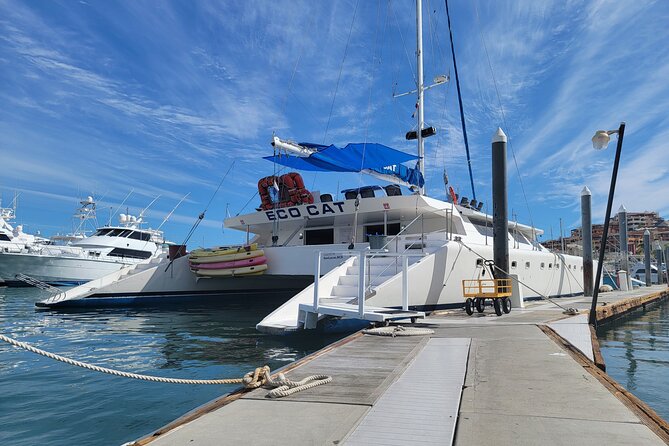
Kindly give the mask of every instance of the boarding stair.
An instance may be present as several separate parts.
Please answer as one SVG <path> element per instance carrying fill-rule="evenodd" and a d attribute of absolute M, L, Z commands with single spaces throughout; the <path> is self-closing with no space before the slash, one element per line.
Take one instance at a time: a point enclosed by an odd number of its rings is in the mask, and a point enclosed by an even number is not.
<path fill-rule="evenodd" d="M 398 254 L 383 252 L 363 251 L 353 254 L 353 259 L 341 270 L 333 286 L 322 295 L 320 293 L 320 278 L 315 278 L 313 302 L 299 304 L 300 319 L 305 329 L 315 328 L 318 320 L 327 317 L 353 318 L 378 323 L 383 323 L 395 320 L 407 319 L 414 320 L 425 317 L 425 312 L 411 311 L 408 307 L 408 267 L 418 261 L 424 254 Z M 375 296 L 379 287 L 398 276 L 406 282 L 402 308 L 374 306 L 367 305 L 366 301 Z"/>
<path fill-rule="evenodd" d="M 320 262 L 335 253 L 328 251 L 317 252 L 313 283 L 276 309 L 255 326 L 261 332 L 276 335 L 283 335 L 305 329 L 316 328 L 319 320 L 330 317 L 364 320 L 376 323 L 387 323 L 394 320 L 414 320 L 425 317 L 425 312 L 409 310 L 410 276 L 414 281 L 430 276 L 430 268 L 434 266 L 435 256 L 452 238 L 451 231 L 436 231 L 431 233 L 405 234 L 401 232 L 389 239 L 382 248 L 374 250 L 366 246 L 360 250 L 336 251 L 337 255 L 347 257 L 342 263 L 321 276 Z M 412 289 L 412 302 L 426 302 L 427 295 L 417 296 L 415 285 Z M 419 286 L 422 294 L 430 291 L 423 287 Z M 419 216 L 411 223 L 420 222 Z"/>

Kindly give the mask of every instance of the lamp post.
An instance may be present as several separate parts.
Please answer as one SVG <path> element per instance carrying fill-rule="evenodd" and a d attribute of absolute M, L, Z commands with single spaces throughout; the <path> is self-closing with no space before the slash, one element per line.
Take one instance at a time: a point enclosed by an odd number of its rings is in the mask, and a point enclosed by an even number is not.
<path fill-rule="evenodd" d="M 596 313 L 596 308 L 602 272 L 607 239 L 608 235 L 609 223 L 617 176 L 625 128 L 625 123 L 621 122 L 618 130 L 598 130 L 592 138 L 593 148 L 597 150 L 605 149 L 610 140 L 610 135 L 617 133 L 618 137 L 617 145 L 610 186 L 609 191 L 607 206 L 602 237 L 600 245 L 599 258 L 597 269 L 589 318 L 589 324 L 596 328 L 597 324 Z"/>

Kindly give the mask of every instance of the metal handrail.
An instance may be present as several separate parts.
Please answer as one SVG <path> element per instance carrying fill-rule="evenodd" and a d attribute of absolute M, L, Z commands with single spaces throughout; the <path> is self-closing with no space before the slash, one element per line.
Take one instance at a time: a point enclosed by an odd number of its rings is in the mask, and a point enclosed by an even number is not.
<path fill-rule="evenodd" d="M 415 218 L 397 234 L 392 237 L 379 251 L 368 257 L 369 260 L 377 256 L 384 256 L 389 258 L 388 253 L 382 252 L 393 240 L 399 240 L 399 236 L 420 218 L 422 223 L 426 212 L 423 212 Z M 445 214 L 445 218 L 447 218 L 447 227 L 428 233 L 429 234 L 433 234 L 443 232 L 448 232 L 448 239 L 451 240 L 452 228 L 452 221 L 453 209 L 444 209 L 437 211 L 430 211 L 426 213 L 437 214 L 444 210 Z M 425 245 L 426 235 L 422 230 L 420 235 L 421 249 L 421 256 L 425 255 L 424 249 Z M 392 264 L 388 264 L 381 272 L 374 277 L 375 280 L 382 275 Z M 368 289 L 371 289 L 372 278 L 370 271 L 368 279 Z M 403 255 L 411 248 L 405 247 L 401 254 Z M 448 220 L 449 213 L 452 219 Z"/>

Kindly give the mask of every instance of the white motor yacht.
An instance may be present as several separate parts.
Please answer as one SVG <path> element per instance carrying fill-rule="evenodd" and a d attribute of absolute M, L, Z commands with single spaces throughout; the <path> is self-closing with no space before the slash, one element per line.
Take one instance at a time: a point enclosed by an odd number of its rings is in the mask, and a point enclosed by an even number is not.
<path fill-rule="evenodd" d="M 23 246 L 18 250 L 0 252 L 0 278 L 8 285 L 22 285 L 24 281 L 16 277 L 27 276 L 38 281 L 53 285 L 76 285 L 101 277 L 129 265 L 146 262 L 163 254 L 163 235 L 161 231 L 141 228 L 142 218 L 120 214 L 119 225 L 101 227 L 92 236 L 73 239 L 66 245 L 36 244 Z"/>

